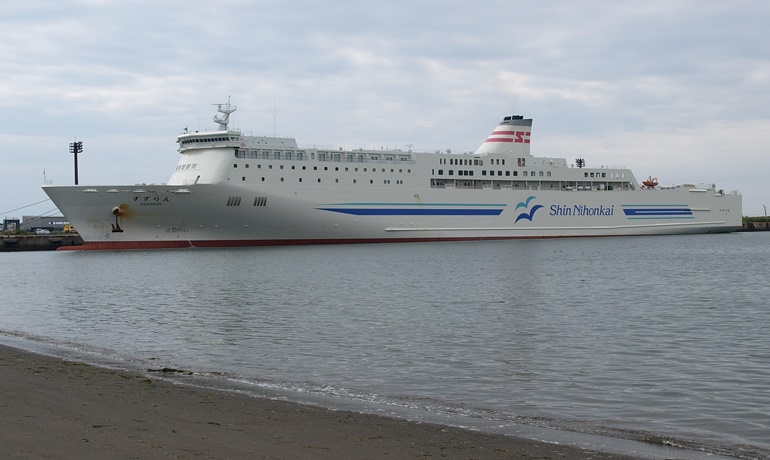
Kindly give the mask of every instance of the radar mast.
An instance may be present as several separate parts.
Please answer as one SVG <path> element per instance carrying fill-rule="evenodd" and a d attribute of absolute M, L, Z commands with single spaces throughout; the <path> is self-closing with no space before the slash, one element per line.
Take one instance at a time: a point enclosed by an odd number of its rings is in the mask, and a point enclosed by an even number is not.
<path fill-rule="evenodd" d="M 222 116 L 214 116 L 213 120 L 219 124 L 219 130 L 223 131 L 227 131 L 228 129 L 229 118 L 230 114 L 236 111 L 237 107 L 231 105 L 230 100 L 230 96 L 228 96 L 228 102 L 223 104 L 213 104 L 217 106 L 217 111 L 223 114 Z"/>

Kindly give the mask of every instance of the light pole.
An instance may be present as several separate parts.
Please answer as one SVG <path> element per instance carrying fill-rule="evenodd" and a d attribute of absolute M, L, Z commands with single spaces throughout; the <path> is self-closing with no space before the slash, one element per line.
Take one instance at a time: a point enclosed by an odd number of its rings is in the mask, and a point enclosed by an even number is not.
<path fill-rule="evenodd" d="M 78 185 L 78 154 L 83 152 L 83 145 L 82 141 L 76 141 L 69 144 L 69 150 L 74 156 L 74 175 L 75 185 Z"/>

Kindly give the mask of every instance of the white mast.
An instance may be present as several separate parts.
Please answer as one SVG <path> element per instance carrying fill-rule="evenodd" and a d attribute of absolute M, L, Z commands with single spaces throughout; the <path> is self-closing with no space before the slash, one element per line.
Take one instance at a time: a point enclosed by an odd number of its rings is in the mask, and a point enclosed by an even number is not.
<path fill-rule="evenodd" d="M 230 96 L 228 96 L 228 102 L 225 104 L 216 104 L 218 112 L 222 113 L 222 116 L 214 116 L 213 120 L 219 124 L 219 130 L 223 131 L 227 131 L 228 129 L 229 118 L 230 114 L 236 111 L 238 107 L 231 106 L 230 101 Z"/>

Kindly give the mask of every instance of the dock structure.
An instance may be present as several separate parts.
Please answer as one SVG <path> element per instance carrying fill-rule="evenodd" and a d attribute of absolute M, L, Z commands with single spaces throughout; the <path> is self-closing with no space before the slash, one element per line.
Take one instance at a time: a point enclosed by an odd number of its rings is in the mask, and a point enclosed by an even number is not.
<path fill-rule="evenodd" d="M 770 225 L 767 221 L 763 222 L 754 222 L 750 221 L 743 224 L 741 231 L 766 231 L 770 230 Z"/>
<path fill-rule="evenodd" d="M 36 251 L 55 250 L 61 247 L 68 246 L 79 246 L 83 244 L 82 238 L 77 234 L 68 234 L 64 235 L 50 234 L 44 235 L 0 235 L 0 252 L 31 251 Z"/>

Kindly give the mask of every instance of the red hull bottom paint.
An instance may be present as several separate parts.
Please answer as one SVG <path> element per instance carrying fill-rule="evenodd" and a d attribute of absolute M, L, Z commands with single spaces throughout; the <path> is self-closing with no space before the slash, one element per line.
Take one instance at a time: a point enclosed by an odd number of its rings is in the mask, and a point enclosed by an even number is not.
<path fill-rule="evenodd" d="M 132 242 L 85 242 L 79 246 L 71 246 L 61 247 L 56 250 L 113 250 L 136 249 L 160 249 L 183 248 L 191 247 L 193 245 L 188 241 L 160 241 L 156 242 L 144 241 L 136 241 Z"/>
<path fill-rule="evenodd" d="M 343 244 L 369 244 L 392 243 L 441 242 L 474 241 L 490 241 L 528 239 L 586 238 L 603 237 L 611 237 L 617 235 L 583 235 L 579 236 L 539 236 L 517 237 L 489 237 L 467 238 L 412 238 L 390 239 L 326 239 L 322 240 L 312 239 L 270 240 L 208 240 L 186 241 L 158 241 L 154 242 L 146 241 L 122 242 L 86 242 L 80 246 L 69 246 L 57 248 L 58 251 L 81 250 L 135 250 L 158 249 L 201 248 L 249 247 L 262 246 L 320 245 Z M 621 235 L 625 236 L 635 236 L 633 235 Z"/>

